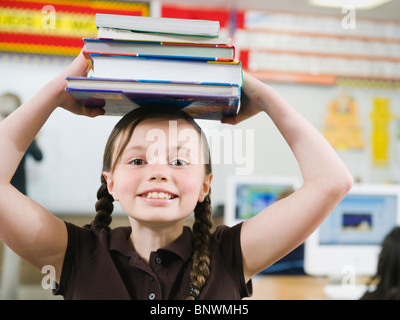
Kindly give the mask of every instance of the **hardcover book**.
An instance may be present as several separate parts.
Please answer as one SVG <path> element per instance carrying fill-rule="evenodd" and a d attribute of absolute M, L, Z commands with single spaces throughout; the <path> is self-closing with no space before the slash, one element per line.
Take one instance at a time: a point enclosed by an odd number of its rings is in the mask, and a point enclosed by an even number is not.
<path fill-rule="evenodd" d="M 195 59 L 215 61 L 233 61 L 235 56 L 235 47 L 221 44 L 217 45 L 207 44 L 189 44 L 165 42 L 134 41 L 101 39 L 92 39 L 84 38 L 83 40 L 85 44 L 86 51 L 90 53 L 139 56 L 144 57 L 160 57 L 182 59 Z"/>
<path fill-rule="evenodd" d="M 101 27 L 98 30 L 98 38 L 101 39 L 130 40 L 141 41 L 166 42 L 183 43 L 206 44 L 223 44 L 227 45 L 230 44 L 231 40 L 229 37 L 224 37 L 220 36 L 211 38 L 185 35 L 177 35 L 158 33 L 151 33 L 137 32 L 129 30 L 117 29 L 113 28 Z"/>
<path fill-rule="evenodd" d="M 97 77 L 112 78 L 135 79 L 147 80 L 166 81 L 195 82 L 199 83 L 203 82 L 224 83 L 236 84 L 242 86 L 242 70 L 241 63 L 237 61 L 233 62 L 218 62 L 195 60 L 146 58 L 134 56 L 105 54 L 90 54 L 86 52 L 86 56 L 90 59 L 94 69 L 93 76 Z"/>
<path fill-rule="evenodd" d="M 153 33 L 160 33 L 182 35 L 210 37 L 217 37 L 219 34 L 220 26 L 218 21 L 191 19 L 180 19 L 172 18 L 150 17 L 136 16 L 96 13 L 96 28 L 105 27 L 128 30 Z"/>
<path fill-rule="evenodd" d="M 76 99 L 87 107 L 94 108 L 104 108 L 107 115 L 116 115 L 121 116 L 136 108 L 155 104 L 159 105 L 172 106 L 182 109 L 191 116 L 198 119 L 219 120 L 223 117 L 235 115 L 239 111 L 240 105 L 240 96 L 217 95 L 188 94 L 169 92 L 148 92 L 115 90 L 87 89 L 67 88 L 65 89 Z"/>

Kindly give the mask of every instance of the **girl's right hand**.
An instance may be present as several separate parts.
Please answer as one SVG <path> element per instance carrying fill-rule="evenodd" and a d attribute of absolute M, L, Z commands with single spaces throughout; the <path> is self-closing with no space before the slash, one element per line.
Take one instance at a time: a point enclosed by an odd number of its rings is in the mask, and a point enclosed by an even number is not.
<path fill-rule="evenodd" d="M 67 85 L 66 77 L 86 77 L 90 70 L 90 66 L 87 62 L 83 54 L 83 48 L 80 53 L 67 68 L 62 71 L 51 83 L 56 91 L 57 92 L 56 99 L 57 106 L 59 106 L 71 112 L 79 115 L 83 115 L 93 117 L 104 114 L 104 109 L 100 108 L 88 108 L 84 106 L 80 103 L 67 92 L 66 93 L 65 89 Z"/>

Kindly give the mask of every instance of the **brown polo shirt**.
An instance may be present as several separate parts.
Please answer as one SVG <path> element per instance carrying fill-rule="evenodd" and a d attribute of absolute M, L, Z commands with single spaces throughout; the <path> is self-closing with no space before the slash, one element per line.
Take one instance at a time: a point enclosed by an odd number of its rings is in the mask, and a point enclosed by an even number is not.
<path fill-rule="evenodd" d="M 189 296 L 190 284 L 190 272 L 192 268 L 192 230 L 188 227 L 184 227 L 183 232 L 174 242 L 167 246 L 151 253 L 148 265 L 130 246 L 128 240 L 131 233 L 131 227 L 118 227 L 108 232 L 98 226 L 97 222 L 93 221 L 90 225 L 79 227 L 67 222 L 68 242 L 60 282 L 54 293 L 61 295 L 66 299 L 151 299 L 184 299 Z M 224 299 L 237 300 L 252 294 L 252 285 L 251 280 L 246 284 L 244 279 L 240 239 L 241 223 L 231 228 L 226 226 L 218 226 L 212 235 L 211 246 L 211 258 L 210 275 L 198 299 L 209 300 L 219 300 Z"/>

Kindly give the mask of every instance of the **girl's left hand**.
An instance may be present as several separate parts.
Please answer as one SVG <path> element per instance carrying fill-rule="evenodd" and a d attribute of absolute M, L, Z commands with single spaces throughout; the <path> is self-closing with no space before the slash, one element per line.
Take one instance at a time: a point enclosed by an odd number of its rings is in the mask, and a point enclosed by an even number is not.
<path fill-rule="evenodd" d="M 221 123 L 236 124 L 245 120 L 249 118 L 262 111 L 261 103 L 260 99 L 262 95 L 265 90 L 265 85 L 260 81 L 247 73 L 243 72 L 243 82 L 240 111 L 237 115 L 230 117 L 225 117 L 221 119 Z"/>

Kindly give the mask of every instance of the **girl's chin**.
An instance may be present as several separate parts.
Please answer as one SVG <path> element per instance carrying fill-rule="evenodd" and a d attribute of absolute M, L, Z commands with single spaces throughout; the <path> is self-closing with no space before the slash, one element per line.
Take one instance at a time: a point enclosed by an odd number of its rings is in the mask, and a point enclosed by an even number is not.
<path fill-rule="evenodd" d="M 154 224 L 156 225 L 168 223 L 174 223 L 185 219 L 190 216 L 193 211 L 185 212 L 189 210 L 181 211 L 183 210 L 174 206 L 152 205 L 139 205 L 141 206 L 136 206 L 134 210 L 130 211 L 125 211 L 129 217 L 139 222 L 146 224 Z"/>

